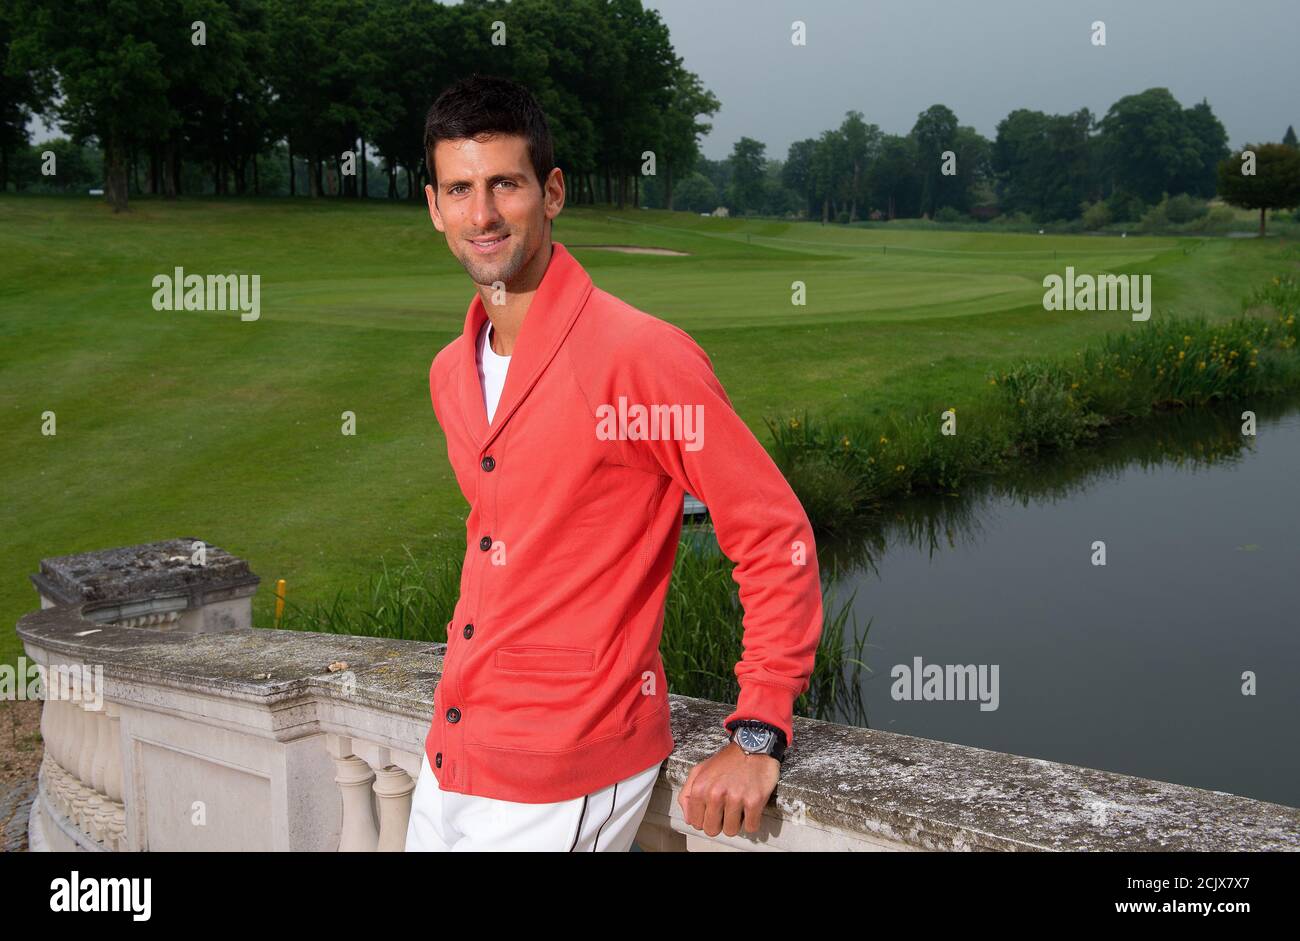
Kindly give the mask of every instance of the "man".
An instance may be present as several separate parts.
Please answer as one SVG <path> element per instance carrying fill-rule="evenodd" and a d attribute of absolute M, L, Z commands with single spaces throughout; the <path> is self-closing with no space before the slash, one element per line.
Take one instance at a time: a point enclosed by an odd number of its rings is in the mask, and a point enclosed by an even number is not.
<path fill-rule="evenodd" d="M 792 735 L 792 703 L 807 688 L 822 627 L 822 603 L 814 540 L 806 514 L 770 457 L 732 408 L 703 350 L 683 331 L 596 288 L 572 254 L 550 235 L 566 194 L 544 114 L 528 90 L 505 79 L 474 75 L 446 90 L 431 107 L 426 124 L 427 199 L 432 222 L 477 287 L 461 334 L 436 355 L 430 371 L 430 396 L 459 486 L 469 503 L 466 557 L 409 825 L 406 849 L 628 850 L 646 811 L 662 761 L 673 751 L 667 686 L 658 650 L 666 597 L 681 529 L 684 492 L 708 506 L 721 548 L 732 561 L 745 616 L 738 705 L 722 723 L 733 739 L 691 770 L 678 799 L 685 821 L 711 836 L 757 831 Z"/>

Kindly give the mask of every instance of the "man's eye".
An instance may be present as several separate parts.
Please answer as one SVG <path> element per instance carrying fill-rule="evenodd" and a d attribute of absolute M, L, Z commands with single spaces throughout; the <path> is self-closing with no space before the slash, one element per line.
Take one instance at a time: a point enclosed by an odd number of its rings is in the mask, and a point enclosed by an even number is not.
<path fill-rule="evenodd" d="M 498 181 L 499 183 L 503 183 L 508 185 L 512 187 L 516 185 L 512 181 L 506 180 L 501 180 L 503 181 Z"/>

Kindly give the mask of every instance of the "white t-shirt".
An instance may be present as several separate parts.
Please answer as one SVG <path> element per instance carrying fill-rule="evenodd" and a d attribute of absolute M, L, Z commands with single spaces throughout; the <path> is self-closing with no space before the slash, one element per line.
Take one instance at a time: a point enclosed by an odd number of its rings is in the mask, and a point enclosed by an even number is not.
<path fill-rule="evenodd" d="M 491 424 L 504 384 L 511 357 L 498 355 L 492 350 L 489 331 L 492 325 L 489 319 L 480 330 L 477 361 L 480 381 L 483 391 L 487 417 Z"/>

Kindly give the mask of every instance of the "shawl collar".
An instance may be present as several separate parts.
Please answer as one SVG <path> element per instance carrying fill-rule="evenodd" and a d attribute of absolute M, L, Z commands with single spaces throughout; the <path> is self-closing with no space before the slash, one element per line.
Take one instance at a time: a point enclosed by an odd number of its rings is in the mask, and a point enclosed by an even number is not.
<path fill-rule="evenodd" d="M 489 446 L 555 356 L 593 289 L 593 284 L 588 274 L 562 243 L 552 241 L 552 254 L 546 271 L 532 300 L 513 350 L 506 379 L 492 424 L 488 423 L 483 392 L 479 379 L 476 356 L 479 330 L 488 318 L 481 296 L 476 292 L 467 312 L 460 353 L 459 400 L 464 420 L 481 452 Z"/>

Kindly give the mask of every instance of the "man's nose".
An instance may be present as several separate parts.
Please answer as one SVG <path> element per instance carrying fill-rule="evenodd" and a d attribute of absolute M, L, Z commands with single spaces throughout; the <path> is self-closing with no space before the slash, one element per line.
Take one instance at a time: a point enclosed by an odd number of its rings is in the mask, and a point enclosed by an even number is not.
<path fill-rule="evenodd" d="M 472 198 L 470 210 L 470 222 L 482 233 L 486 233 L 501 218 L 495 206 L 494 194 L 489 190 L 478 190 Z"/>

